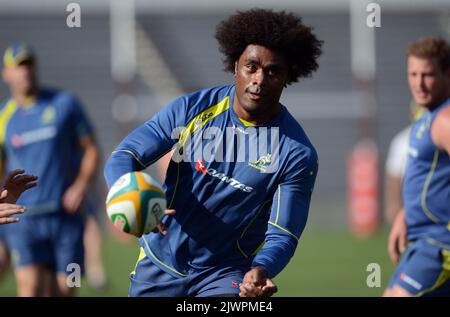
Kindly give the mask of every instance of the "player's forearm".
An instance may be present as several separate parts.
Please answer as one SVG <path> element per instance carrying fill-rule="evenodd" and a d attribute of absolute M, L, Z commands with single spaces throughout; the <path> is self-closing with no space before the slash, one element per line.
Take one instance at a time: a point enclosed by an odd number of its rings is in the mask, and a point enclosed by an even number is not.
<path fill-rule="evenodd" d="M 281 272 L 288 263 L 294 254 L 297 244 L 297 240 L 291 236 L 274 234 L 268 234 L 266 237 L 266 241 L 264 246 L 256 256 L 252 263 L 252 267 L 262 267 L 266 269 L 268 273 L 268 277 L 272 278 Z"/>
<path fill-rule="evenodd" d="M 104 172 L 104 176 L 108 187 L 111 187 L 118 178 L 127 173 L 133 171 L 139 171 L 144 168 L 135 160 L 131 154 L 121 151 L 117 152 L 113 152 L 109 158 L 105 166 Z"/>
<path fill-rule="evenodd" d="M 389 175 L 388 174 L 386 178 L 385 189 L 385 218 L 389 224 L 392 224 L 398 211 L 402 208 L 403 203 L 402 198 L 402 193 L 401 189 L 402 183 L 401 177 L 397 177 Z"/>
<path fill-rule="evenodd" d="M 76 179 L 74 183 L 81 186 L 87 187 L 93 178 L 98 167 L 100 154 L 97 145 L 93 142 L 84 147 L 84 152 L 82 158 L 79 172 Z"/>

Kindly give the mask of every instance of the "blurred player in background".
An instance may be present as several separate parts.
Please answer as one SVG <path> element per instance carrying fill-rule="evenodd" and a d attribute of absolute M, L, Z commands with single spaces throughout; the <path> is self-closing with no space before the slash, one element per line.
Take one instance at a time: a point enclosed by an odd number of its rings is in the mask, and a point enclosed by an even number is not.
<path fill-rule="evenodd" d="M 1 144 L 4 155 L 4 165 L 7 172 L 21 167 L 40 177 L 40 187 L 21 196 L 19 203 L 27 207 L 27 214 L 20 215 L 21 221 L 14 226 L 6 226 L 5 233 L 6 241 L 12 257 L 19 296 L 72 296 L 74 291 L 66 283 L 67 267 L 71 263 L 77 263 L 83 270 L 83 218 L 79 211 L 98 163 L 99 153 L 90 123 L 86 117 L 78 100 L 68 92 L 41 88 L 38 83 L 36 69 L 36 57 L 32 49 L 24 44 L 15 44 L 7 48 L 4 55 L 3 78 L 10 90 L 11 96 L 0 105 L 0 126 Z"/>
<path fill-rule="evenodd" d="M 165 186 L 168 203 L 167 215 L 158 228 L 162 234 L 152 233 L 140 237 L 141 254 L 131 277 L 129 296 L 270 296 L 278 290 L 272 280 L 287 264 L 293 255 L 307 220 L 311 196 L 318 168 L 317 153 L 302 128 L 279 101 L 284 87 L 312 74 L 318 67 L 317 60 L 321 53 L 321 43 L 302 20 L 290 13 L 256 9 L 235 14 L 219 24 L 216 34 L 224 60 L 226 70 L 235 74 L 235 84 L 209 88 L 178 98 L 125 138 L 109 159 L 104 173 L 109 187 L 122 175 L 128 172 L 142 170 L 175 147 L 178 155 L 190 150 L 186 139 L 195 131 L 214 127 L 223 133 L 218 137 L 227 149 L 236 143 L 226 144 L 225 129 L 231 129 L 239 138 L 272 127 L 278 128 L 279 147 L 270 152 L 265 151 L 256 161 L 249 161 L 247 152 L 243 162 L 215 159 L 207 161 L 202 156 L 178 163 L 172 159 L 168 168 Z M 186 138 L 172 139 L 171 134 L 178 127 L 187 127 Z M 273 164 L 279 166 L 272 172 L 264 172 Z"/>
<path fill-rule="evenodd" d="M 418 40 L 409 46 L 407 57 L 408 80 L 410 89 L 416 103 L 424 109 L 424 115 L 412 125 L 409 141 L 407 166 L 403 186 L 404 208 L 396 216 L 389 239 L 389 253 L 394 263 L 398 263 L 400 254 L 404 253 L 384 295 L 389 296 L 419 296 L 423 295 L 450 296 L 450 145 L 450 47 L 443 39 L 430 37 Z"/>
<path fill-rule="evenodd" d="M 408 152 L 408 139 L 412 124 L 410 124 L 395 135 L 390 144 L 385 167 L 385 190 L 384 195 L 385 199 L 384 216 L 385 220 L 388 224 L 392 224 L 397 214 L 403 206 L 402 189 L 403 179 L 406 168 Z M 423 110 L 413 100 L 410 104 L 410 122 L 413 122 L 419 119 L 423 113 Z"/>

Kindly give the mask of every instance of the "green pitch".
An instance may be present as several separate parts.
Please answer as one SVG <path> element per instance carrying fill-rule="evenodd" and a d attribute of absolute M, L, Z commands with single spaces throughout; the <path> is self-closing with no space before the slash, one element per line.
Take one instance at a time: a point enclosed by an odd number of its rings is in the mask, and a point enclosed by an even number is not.
<path fill-rule="evenodd" d="M 303 235 L 296 253 L 286 269 L 275 280 L 280 289 L 276 296 L 380 296 L 388 281 L 393 271 L 393 266 L 389 261 L 386 249 L 388 231 L 384 230 L 369 240 L 358 240 L 353 238 L 347 233 L 311 229 L 307 229 Z M 133 269 L 139 252 L 137 243 L 121 243 L 109 236 L 105 241 L 104 257 L 110 283 L 108 289 L 99 291 L 90 288 L 84 279 L 78 292 L 79 296 L 127 296 L 129 282 L 128 275 Z M 369 288 L 365 282 L 371 272 L 366 272 L 367 264 L 376 263 L 380 265 L 381 271 L 381 287 Z M 0 282 L 0 297 L 9 296 L 15 296 L 15 284 L 12 274 L 8 273 Z"/>
<path fill-rule="evenodd" d="M 278 296 L 380 296 L 387 284 L 394 269 L 387 254 L 387 242 L 388 230 L 382 230 L 375 236 L 367 240 L 358 240 L 352 237 L 349 233 L 306 230 L 300 242 L 295 255 L 285 270 L 275 279 L 279 289 Z M 366 281 L 372 271 L 368 272 L 366 267 L 371 263 L 377 263 L 380 267 L 380 287 L 368 288 Z"/>

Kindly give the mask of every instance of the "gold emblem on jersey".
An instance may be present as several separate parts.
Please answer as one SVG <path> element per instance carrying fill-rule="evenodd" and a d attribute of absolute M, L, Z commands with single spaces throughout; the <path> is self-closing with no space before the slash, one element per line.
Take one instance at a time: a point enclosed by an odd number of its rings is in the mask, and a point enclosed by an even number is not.
<path fill-rule="evenodd" d="M 259 158 L 257 161 L 251 162 L 248 163 L 249 166 L 259 170 L 265 173 L 267 165 L 271 163 L 272 161 L 271 159 L 272 155 L 271 153 L 267 153 Z"/>
<path fill-rule="evenodd" d="M 56 116 L 56 112 L 54 107 L 52 106 L 47 106 L 44 110 L 42 115 L 41 120 L 43 124 L 49 124 L 54 122 Z"/>

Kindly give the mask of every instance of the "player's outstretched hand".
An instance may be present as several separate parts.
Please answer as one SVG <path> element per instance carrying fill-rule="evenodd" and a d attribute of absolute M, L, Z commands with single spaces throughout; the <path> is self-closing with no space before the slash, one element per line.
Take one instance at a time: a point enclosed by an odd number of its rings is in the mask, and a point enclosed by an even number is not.
<path fill-rule="evenodd" d="M 27 174 L 23 174 L 26 172 L 22 169 L 18 169 L 13 171 L 7 176 L 0 195 L 0 203 L 15 204 L 18 199 L 22 193 L 31 188 L 37 186 L 36 179 L 37 181 L 38 177 L 33 175 Z"/>
<path fill-rule="evenodd" d="M 401 254 L 406 250 L 406 244 L 407 228 L 404 209 L 402 209 L 397 215 L 395 219 L 389 236 L 388 245 L 388 252 L 391 259 L 394 264 L 398 264 Z"/>
<path fill-rule="evenodd" d="M 152 232 L 156 233 L 160 232 L 160 233 L 165 236 L 166 234 L 167 236 L 168 230 L 164 225 L 162 222 L 158 223 L 154 230 Z M 168 209 L 164 211 L 164 215 L 173 216 L 175 215 L 176 211 L 173 209 Z"/>
<path fill-rule="evenodd" d="M 242 282 L 240 286 L 240 290 L 239 297 L 269 297 L 276 293 L 278 289 L 271 279 L 267 278 L 267 271 L 262 267 L 254 267 L 246 273 Z"/>
<path fill-rule="evenodd" d="M 24 213 L 26 209 L 25 207 L 19 205 L 4 203 L 0 203 L 0 225 L 5 224 L 16 222 L 20 220 L 19 218 L 11 217 L 12 215 Z"/>

